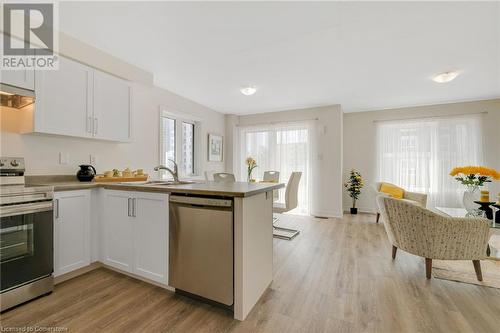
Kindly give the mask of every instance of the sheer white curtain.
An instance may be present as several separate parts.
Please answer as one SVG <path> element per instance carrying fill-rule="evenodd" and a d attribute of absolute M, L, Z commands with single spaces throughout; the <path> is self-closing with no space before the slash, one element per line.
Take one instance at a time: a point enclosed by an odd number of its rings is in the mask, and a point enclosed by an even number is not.
<path fill-rule="evenodd" d="M 302 172 L 302 176 L 299 184 L 298 207 L 295 211 L 296 213 L 305 214 L 309 213 L 311 196 L 310 185 L 312 181 L 312 145 L 313 139 L 311 134 L 312 122 L 300 122 L 295 123 L 285 123 L 261 126 L 244 127 L 240 128 L 240 145 L 239 178 L 246 181 L 246 166 L 244 162 L 246 157 L 250 156 L 256 159 L 258 166 L 253 172 L 253 177 L 262 181 L 264 171 L 280 171 L 280 182 L 287 183 L 292 172 L 297 171 Z M 284 202 L 284 188 L 279 193 L 279 202 Z"/>
<path fill-rule="evenodd" d="M 460 207 L 464 188 L 448 174 L 454 166 L 482 164 L 483 158 L 482 145 L 483 141 L 482 130 L 482 118 L 480 114 L 472 115 L 395 121 L 377 122 L 377 144 L 378 166 L 377 177 L 378 181 L 385 181 L 393 183 L 411 191 L 423 192 L 429 194 L 428 207 L 444 206 L 453 207 Z"/>

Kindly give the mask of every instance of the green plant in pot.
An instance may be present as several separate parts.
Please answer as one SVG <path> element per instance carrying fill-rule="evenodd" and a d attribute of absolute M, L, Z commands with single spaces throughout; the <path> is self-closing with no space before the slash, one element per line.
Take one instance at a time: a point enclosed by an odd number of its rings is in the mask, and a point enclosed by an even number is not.
<path fill-rule="evenodd" d="M 349 195 L 352 199 L 352 206 L 350 209 L 351 214 L 357 214 L 356 202 L 358 199 L 362 189 L 364 185 L 362 177 L 360 173 L 354 169 L 351 169 L 349 177 L 347 181 L 344 185 Z"/>

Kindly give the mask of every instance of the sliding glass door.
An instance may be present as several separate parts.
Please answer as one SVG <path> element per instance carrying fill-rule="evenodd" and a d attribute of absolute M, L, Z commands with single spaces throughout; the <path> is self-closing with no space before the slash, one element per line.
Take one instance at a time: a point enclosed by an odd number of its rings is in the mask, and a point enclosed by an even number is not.
<path fill-rule="evenodd" d="M 280 182 L 287 183 L 291 173 L 297 171 L 302 172 L 302 176 L 300 181 L 298 198 L 299 202 L 298 208 L 293 212 L 307 215 L 309 211 L 309 203 L 310 195 L 309 191 L 311 154 L 310 147 L 310 134 L 308 124 L 296 123 L 291 124 L 279 124 L 263 127 L 252 127 L 242 128 L 240 132 L 241 153 L 240 156 L 240 178 L 246 177 L 246 166 L 244 162 L 246 158 L 250 156 L 257 160 L 258 167 L 253 172 L 253 177 L 259 181 L 263 179 L 263 175 L 265 171 L 280 171 Z M 279 202 L 285 202 L 285 190 L 281 189 L 279 195 Z"/>

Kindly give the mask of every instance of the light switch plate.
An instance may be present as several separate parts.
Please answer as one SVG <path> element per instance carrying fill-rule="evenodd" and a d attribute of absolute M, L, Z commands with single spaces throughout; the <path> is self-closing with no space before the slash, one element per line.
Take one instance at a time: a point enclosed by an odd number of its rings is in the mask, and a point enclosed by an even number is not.
<path fill-rule="evenodd" d="M 60 152 L 59 155 L 59 164 L 63 165 L 67 165 L 69 162 L 69 155 L 68 153 Z"/>

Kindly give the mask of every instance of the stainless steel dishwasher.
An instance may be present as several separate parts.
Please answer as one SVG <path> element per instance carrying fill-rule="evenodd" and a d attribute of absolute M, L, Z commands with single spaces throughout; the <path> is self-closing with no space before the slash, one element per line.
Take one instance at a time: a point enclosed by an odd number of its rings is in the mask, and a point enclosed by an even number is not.
<path fill-rule="evenodd" d="M 233 304 L 233 211 L 233 200 L 192 196 L 171 195 L 169 208 L 170 226 L 169 239 L 169 284 L 178 291 L 183 291 L 228 306 Z"/>

